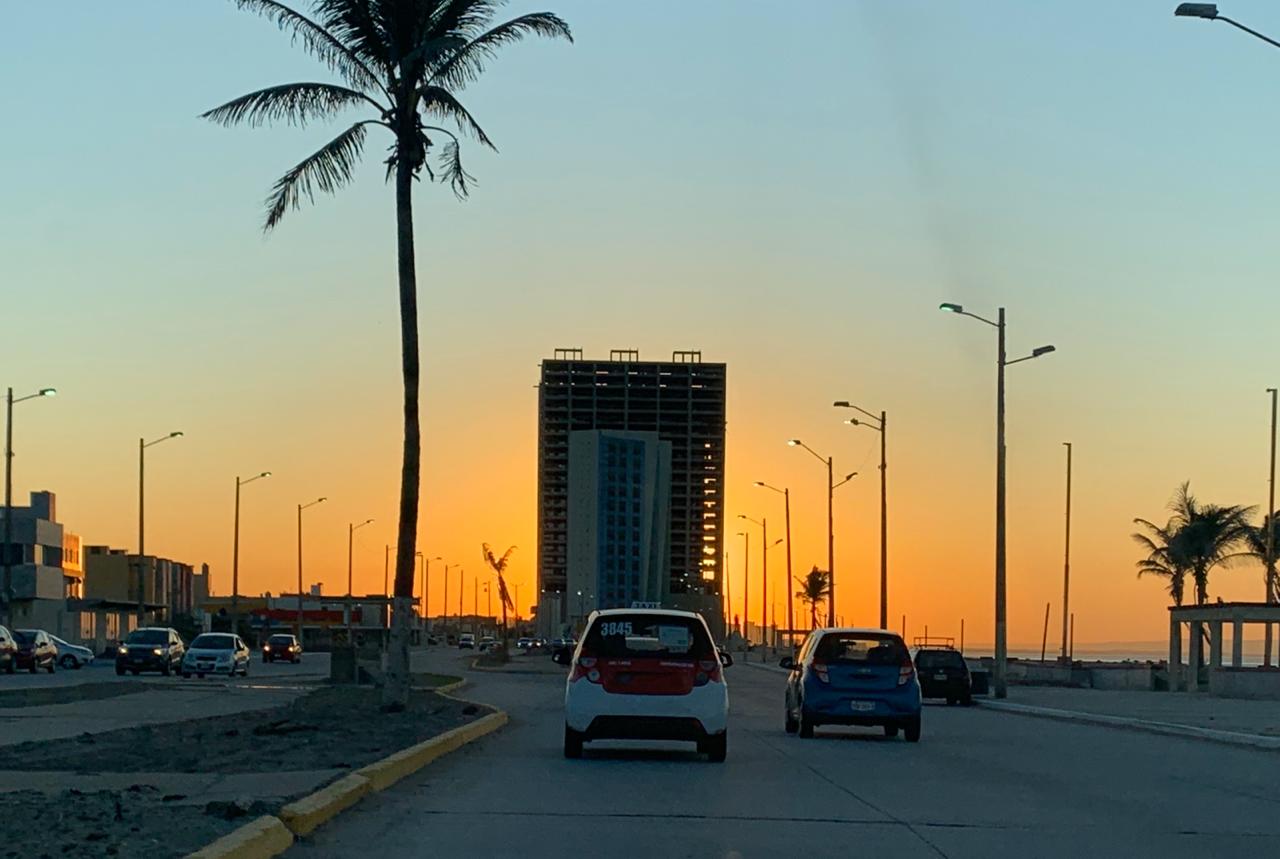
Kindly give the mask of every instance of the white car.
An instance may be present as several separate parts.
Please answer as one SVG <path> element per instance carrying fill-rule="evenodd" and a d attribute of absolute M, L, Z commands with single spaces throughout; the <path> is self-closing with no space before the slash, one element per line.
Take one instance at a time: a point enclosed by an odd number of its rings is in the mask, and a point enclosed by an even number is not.
<path fill-rule="evenodd" d="M 67 642 L 56 636 L 50 635 L 49 637 L 56 647 L 58 664 L 62 669 L 78 669 L 93 662 L 95 657 L 93 651 L 89 648 Z"/>
<path fill-rule="evenodd" d="M 564 753 L 567 758 L 581 758 L 584 744 L 595 740 L 669 740 L 693 742 L 713 762 L 724 762 L 727 751 L 728 692 L 723 670 L 733 659 L 717 650 L 707 625 L 700 615 L 683 611 L 648 609 L 618 609 L 594 612 L 588 619 L 587 629 L 570 658 L 568 651 L 557 651 L 555 661 L 572 667 L 566 683 Z"/>
<path fill-rule="evenodd" d="M 193 674 L 201 678 L 208 674 L 219 674 L 248 676 L 250 657 L 249 648 L 238 635 L 227 633 L 205 633 L 196 637 L 188 648 L 182 662 L 181 677 L 188 678 Z"/>

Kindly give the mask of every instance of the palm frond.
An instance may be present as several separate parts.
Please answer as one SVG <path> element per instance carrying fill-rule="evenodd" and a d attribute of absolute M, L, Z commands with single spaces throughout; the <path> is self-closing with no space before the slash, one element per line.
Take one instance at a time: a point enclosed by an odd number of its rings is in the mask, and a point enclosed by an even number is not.
<path fill-rule="evenodd" d="M 285 174 L 274 186 L 267 202 L 268 210 L 264 229 L 268 231 L 276 226 L 288 210 L 298 208 L 304 195 L 313 202 L 315 189 L 332 194 L 350 181 L 363 149 L 368 121 L 362 121 L 352 126 Z"/>
<path fill-rule="evenodd" d="M 469 195 L 471 186 L 475 184 L 475 178 L 470 174 L 466 172 L 461 163 L 459 141 L 452 139 L 441 147 L 441 152 L 438 158 L 437 169 L 441 183 L 448 183 L 459 200 L 464 200 Z"/>
<path fill-rule="evenodd" d="M 529 34 L 551 38 L 563 38 L 572 42 L 572 35 L 568 24 L 552 12 L 542 12 L 523 15 L 503 23 L 477 36 L 462 46 L 446 53 L 442 62 L 434 63 L 434 71 L 429 73 L 427 82 L 443 86 L 451 90 L 459 90 L 477 79 L 483 73 L 486 63 L 494 59 L 500 48 L 519 41 Z"/>
<path fill-rule="evenodd" d="M 281 121 L 304 127 L 309 120 L 331 118 L 344 109 L 361 104 L 370 104 L 382 113 L 384 108 L 364 93 L 337 85 L 315 82 L 299 82 L 270 87 L 249 93 L 203 113 L 201 117 L 225 126 L 246 123 L 254 127 Z"/>
<path fill-rule="evenodd" d="M 369 3 L 361 0 L 319 0 L 315 7 L 315 14 L 322 26 L 336 37 L 353 53 L 362 60 L 389 75 L 393 68 L 391 48 L 391 33 L 375 14 Z"/>
<path fill-rule="evenodd" d="M 277 0 L 233 0 L 238 8 L 255 12 L 274 21 L 281 30 L 290 33 L 295 42 L 301 41 L 308 52 L 341 76 L 353 86 L 370 92 L 379 91 L 387 93 L 377 75 L 336 36 L 317 22 Z"/>
<path fill-rule="evenodd" d="M 448 90 L 438 86 L 428 85 L 420 88 L 418 92 L 421 100 L 420 108 L 425 115 L 443 118 L 454 122 L 460 129 L 474 137 L 480 143 L 496 151 L 496 146 L 461 103 Z"/>

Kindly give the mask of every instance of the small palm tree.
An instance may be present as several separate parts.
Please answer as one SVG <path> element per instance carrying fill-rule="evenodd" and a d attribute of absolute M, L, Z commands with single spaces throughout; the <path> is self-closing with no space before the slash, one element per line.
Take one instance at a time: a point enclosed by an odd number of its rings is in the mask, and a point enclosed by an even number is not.
<path fill-rule="evenodd" d="M 505 651 L 507 636 L 507 614 L 508 606 L 514 607 L 505 583 L 504 574 L 509 565 L 511 557 L 517 547 L 513 545 L 507 549 L 501 557 L 497 557 L 488 543 L 482 543 L 482 551 L 485 562 L 491 567 L 498 577 L 499 592 L 502 611 L 503 646 Z"/>
<path fill-rule="evenodd" d="M 830 592 L 830 575 L 828 571 L 820 570 L 815 566 L 803 578 L 797 577 L 796 581 L 801 585 L 801 589 L 795 595 L 810 609 L 811 619 L 811 629 L 816 629 L 818 625 L 817 616 L 818 607 L 828 599 Z"/>
<path fill-rule="evenodd" d="M 1264 515 L 1261 524 L 1255 526 L 1251 525 L 1246 528 L 1243 535 L 1241 556 L 1257 559 L 1264 566 L 1264 591 L 1269 601 L 1280 601 L 1280 580 L 1276 575 L 1276 556 L 1280 556 L 1280 517 L 1273 518 Z M 1271 530 L 1271 549 L 1273 556 L 1268 558 L 1268 530 Z"/>
<path fill-rule="evenodd" d="M 288 171 L 275 184 L 268 196 L 265 229 L 273 230 L 287 212 L 314 198 L 315 192 L 334 193 L 352 180 L 370 129 L 385 129 L 391 136 L 386 176 L 394 181 L 397 230 L 398 283 L 401 329 L 404 428 L 392 628 L 384 707 L 402 710 L 408 701 L 409 629 L 412 607 L 420 480 L 419 349 L 412 188 L 422 174 L 448 184 L 459 198 L 466 198 L 473 178 L 462 167 L 460 134 L 491 148 L 495 146 L 456 95 L 481 75 L 498 50 L 531 35 L 572 39 L 567 24 L 551 12 L 531 13 L 494 25 L 493 20 L 501 0 L 310 0 L 311 16 L 275 0 L 233 0 L 238 7 L 268 17 L 339 78 L 342 83 L 302 82 L 273 86 L 247 94 L 202 114 L 205 118 L 227 126 L 245 123 L 252 126 L 281 122 L 299 125 L 335 118 L 353 108 L 372 115 L 357 121 Z"/>
<path fill-rule="evenodd" d="M 1166 579 L 1168 592 L 1176 605 L 1181 606 L 1184 599 L 1186 579 L 1189 567 L 1175 543 L 1176 526 L 1171 522 L 1163 526 L 1158 526 L 1144 519 L 1134 519 L 1134 523 L 1146 529 L 1147 533 L 1134 533 L 1131 537 L 1148 551 L 1147 556 L 1136 563 L 1139 577 L 1151 575 Z"/>
<path fill-rule="evenodd" d="M 1145 520 L 1135 518 L 1135 523 L 1147 529 L 1153 539 L 1144 534 L 1134 534 L 1135 539 L 1151 551 L 1147 559 L 1139 562 L 1139 576 L 1144 573 L 1143 563 L 1149 564 L 1147 572 L 1159 575 L 1180 571 L 1191 576 L 1194 584 L 1196 604 L 1208 603 L 1209 575 L 1216 567 L 1228 564 L 1242 555 L 1235 550 L 1245 542 L 1255 508 L 1251 507 L 1202 504 L 1190 493 L 1188 481 L 1177 488 L 1169 507 L 1173 515 L 1162 529 Z M 1174 594 L 1172 578 L 1170 592 Z"/>

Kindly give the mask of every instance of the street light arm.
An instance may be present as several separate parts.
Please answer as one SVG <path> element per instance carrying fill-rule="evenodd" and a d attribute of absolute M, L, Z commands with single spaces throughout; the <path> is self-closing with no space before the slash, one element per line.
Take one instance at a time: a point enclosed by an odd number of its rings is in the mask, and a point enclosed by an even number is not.
<path fill-rule="evenodd" d="M 847 408 L 853 409 L 861 413 L 871 419 L 878 423 L 873 426 L 868 424 L 874 429 L 879 429 L 880 416 L 847 401 L 838 401 L 833 404 L 834 407 Z"/>
<path fill-rule="evenodd" d="M 785 490 L 773 486 L 762 481 L 754 481 L 755 486 L 768 489 L 780 494 L 785 494 Z"/>
<path fill-rule="evenodd" d="M 1012 360 L 1007 360 L 1003 363 L 1006 366 L 1030 360 L 1056 351 L 1055 347 L 1050 345 L 1039 347 L 1033 350 L 1031 354 Z"/>
<path fill-rule="evenodd" d="M 842 480 L 832 486 L 833 490 L 849 482 L 858 475 L 858 472 L 853 472 L 848 475 Z"/>
<path fill-rule="evenodd" d="M 53 396 L 56 394 L 56 389 L 50 388 L 45 388 L 35 393 L 12 399 L 11 402 L 15 404 L 28 400 L 37 398 Z"/>
<path fill-rule="evenodd" d="M 183 437 L 184 433 L 181 431 L 175 431 L 167 435 L 143 444 L 143 448 L 148 448 L 152 446 L 171 439 Z"/>
<path fill-rule="evenodd" d="M 823 457 L 799 439 L 791 439 L 787 441 L 790 446 L 803 448 L 804 450 L 808 452 L 825 465 L 827 462 L 827 458 Z"/>
<path fill-rule="evenodd" d="M 951 312 L 957 315 L 966 316 L 970 317 L 994 327 L 999 328 L 999 324 L 991 320 L 973 313 L 964 310 L 961 305 L 949 303 L 944 303 L 940 305 L 939 309 Z"/>
<path fill-rule="evenodd" d="M 1225 22 L 1274 46 L 1280 48 L 1280 43 L 1273 39 L 1236 21 L 1232 19 L 1218 14 L 1214 19 Z"/>

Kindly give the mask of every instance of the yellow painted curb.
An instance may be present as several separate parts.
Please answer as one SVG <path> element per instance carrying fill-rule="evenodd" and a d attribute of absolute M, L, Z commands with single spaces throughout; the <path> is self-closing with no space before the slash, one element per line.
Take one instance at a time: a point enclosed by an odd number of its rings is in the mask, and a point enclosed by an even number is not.
<path fill-rule="evenodd" d="M 467 684 L 467 680 L 463 678 L 443 685 L 438 687 L 435 687 L 430 690 L 440 694 L 447 694 L 456 691 Z"/>
<path fill-rule="evenodd" d="M 355 771 L 355 775 L 366 778 L 374 791 L 382 791 L 440 757 L 501 727 L 507 723 L 508 717 L 505 712 L 497 711 L 479 719 L 397 752 L 381 760 Z"/>
<path fill-rule="evenodd" d="M 186 857 L 186 859 L 272 859 L 293 845 L 294 835 L 277 817 L 265 815 L 237 829 Z"/>
<path fill-rule="evenodd" d="M 354 773 L 342 778 L 314 793 L 286 805 L 279 811 L 278 816 L 287 828 L 300 837 L 309 834 L 319 826 L 355 804 L 372 790 L 369 780 L 361 775 Z"/>

